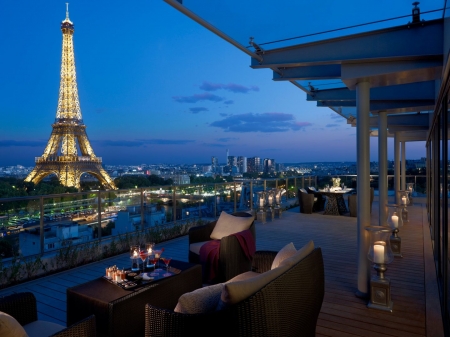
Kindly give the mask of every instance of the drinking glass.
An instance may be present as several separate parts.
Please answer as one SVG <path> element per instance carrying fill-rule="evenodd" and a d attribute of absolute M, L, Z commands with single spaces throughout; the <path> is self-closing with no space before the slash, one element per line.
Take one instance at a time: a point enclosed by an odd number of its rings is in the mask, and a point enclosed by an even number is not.
<path fill-rule="evenodd" d="M 147 251 L 145 249 L 141 249 L 139 253 L 139 257 L 141 258 L 142 262 L 142 274 L 144 271 L 144 267 L 145 269 L 144 263 L 148 255 Z"/>
<path fill-rule="evenodd" d="M 153 255 L 150 257 L 149 258 L 154 267 L 154 271 L 149 275 L 152 276 L 157 276 L 160 274 L 156 272 L 156 264 L 159 259 L 159 256 L 157 259 L 155 255 Z"/>
<path fill-rule="evenodd" d="M 152 252 L 154 252 L 156 260 L 155 265 L 155 272 L 158 271 L 158 272 L 163 270 L 160 268 L 156 268 L 156 264 L 159 260 L 161 257 L 161 255 L 163 251 L 161 250 L 155 250 Z"/>
<path fill-rule="evenodd" d="M 146 244 L 146 249 L 148 257 L 147 262 L 147 266 L 145 267 L 149 268 L 154 267 L 154 264 L 151 264 L 150 257 L 152 254 L 153 256 L 153 251 L 155 243 L 151 242 L 147 243 Z"/>
<path fill-rule="evenodd" d="M 163 276 L 168 277 L 166 276 L 170 276 L 173 274 L 169 273 L 169 265 L 172 258 L 170 257 L 164 257 L 166 258 L 161 258 L 161 259 L 164 263 L 166 266 L 166 273 L 163 274 Z"/>

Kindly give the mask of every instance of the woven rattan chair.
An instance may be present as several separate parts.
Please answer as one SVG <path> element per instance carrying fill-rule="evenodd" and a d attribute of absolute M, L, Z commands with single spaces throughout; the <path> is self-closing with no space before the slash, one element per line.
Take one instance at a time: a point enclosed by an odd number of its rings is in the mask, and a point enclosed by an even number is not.
<path fill-rule="evenodd" d="M 298 196 L 300 209 L 300 213 L 311 214 L 312 214 L 314 205 L 315 198 L 314 194 L 308 194 L 306 190 L 298 189 Z"/>
<path fill-rule="evenodd" d="M 0 298 L 0 311 L 4 312 L 15 318 L 22 326 L 24 326 L 33 322 L 38 321 L 36 299 L 32 292 L 22 292 Z M 95 316 L 91 314 L 91 316 L 50 336 L 65 337 L 85 337 L 96 336 L 96 325 Z"/>
<path fill-rule="evenodd" d="M 324 211 L 324 207 L 326 202 L 326 198 L 323 195 L 319 194 L 315 188 L 316 187 L 307 187 L 306 189 L 309 194 L 313 194 L 315 198 L 313 208 L 313 212 L 319 212 Z"/>
<path fill-rule="evenodd" d="M 357 196 L 356 194 L 352 194 L 348 196 L 348 206 L 351 218 L 352 217 L 357 217 Z M 372 205 L 374 198 L 374 187 L 370 188 L 370 213 L 372 213 Z"/>
<path fill-rule="evenodd" d="M 146 305 L 146 327 L 145 336 L 255 336 L 262 337 L 267 336 L 276 337 L 297 336 L 314 337 L 318 317 L 324 297 L 324 271 L 322 254 L 320 248 L 316 248 L 310 254 L 248 298 L 226 309 L 204 314 L 183 314 Z M 255 254 L 253 262 L 253 270 L 260 273 L 270 270 L 273 260 L 278 252 L 260 251 Z"/>
<path fill-rule="evenodd" d="M 215 282 L 221 282 L 226 281 L 241 273 L 251 270 L 251 262 L 245 255 L 236 237 L 234 236 L 227 236 L 221 239 L 219 254 L 219 274 Z M 217 222 L 216 220 L 205 225 L 190 228 L 188 235 L 189 239 L 189 246 L 194 243 L 203 242 L 211 240 L 210 236 Z M 199 264 L 200 262 L 200 256 L 189 250 L 189 262 Z M 250 214 L 245 212 L 238 212 L 231 214 L 240 217 L 254 217 Z M 255 226 L 253 222 L 249 228 L 256 242 Z"/>

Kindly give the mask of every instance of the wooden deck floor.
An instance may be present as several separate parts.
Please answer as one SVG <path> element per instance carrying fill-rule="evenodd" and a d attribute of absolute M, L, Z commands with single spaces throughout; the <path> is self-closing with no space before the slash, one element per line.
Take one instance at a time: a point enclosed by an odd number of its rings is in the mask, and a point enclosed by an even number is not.
<path fill-rule="evenodd" d="M 317 247 L 322 247 L 325 269 L 325 296 L 317 326 L 317 336 L 378 336 L 382 334 L 388 336 L 406 336 L 410 337 L 443 335 L 442 330 L 439 326 L 439 303 L 435 289 L 433 282 L 432 271 L 425 261 L 430 261 L 431 247 L 426 234 L 425 211 L 424 205 L 416 204 L 409 208 L 410 222 L 401 229 L 403 258 L 396 258 L 388 267 L 387 275 L 391 280 L 392 299 L 394 303 L 394 312 L 390 313 L 367 308 L 365 301 L 355 297 L 357 272 L 356 253 L 356 219 L 348 216 L 327 216 L 320 214 L 307 215 L 292 211 L 283 213 L 283 218 L 265 224 L 257 223 L 257 250 L 278 250 L 291 241 L 298 249 L 312 239 Z M 106 266 L 115 265 L 126 267 L 129 263 L 128 254 L 118 256 L 27 283 L 1 290 L 0 296 L 13 292 L 32 291 L 36 296 L 38 303 L 39 318 L 56 322 L 62 324 L 66 324 L 66 288 L 83 283 L 103 275 Z M 187 236 L 159 244 L 175 259 L 187 261 Z M 377 224 L 378 205 L 375 201 L 371 220 L 373 224 Z M 437 323 L 430 324 L 436 319 Z"/>

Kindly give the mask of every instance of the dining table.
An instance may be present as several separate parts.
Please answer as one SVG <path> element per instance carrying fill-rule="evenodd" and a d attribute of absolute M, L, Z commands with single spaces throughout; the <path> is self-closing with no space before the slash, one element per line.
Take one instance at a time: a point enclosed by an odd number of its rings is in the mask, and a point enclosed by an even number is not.
<path fill-rule="evenodd" d="M 350 188 L 343 189 L 325 189 L 316 191 L 315 193 L 325 196 L 327 199 L 323 215 L 341 215 L 346 214 L 348 211 L 343 195 L 347 194 L 352 193 L 354 189 Z"/>

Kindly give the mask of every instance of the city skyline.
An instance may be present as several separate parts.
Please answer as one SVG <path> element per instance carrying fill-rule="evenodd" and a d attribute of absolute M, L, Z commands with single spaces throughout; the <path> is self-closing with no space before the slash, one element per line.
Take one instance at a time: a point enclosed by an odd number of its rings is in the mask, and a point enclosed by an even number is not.
<path fill-rule="evenodd" d="M 272 81 L 270 72 L 251 70 L 249 57 L 161 1 L 127 3 L 76 1 L 69 4 L 70 17 L 75 26 L 74 45 L 81 110 L 91 142 L 98 156 L 103 158 L 103 165 L 129 164 L 143 162 L 185 163 L 208 162 L 212 155 L 223 159 L 227 148 L 236 156 L 275 158 L 277 162 L 356 161 L 356 129 L 347 124 L 345 119 L 326 108 L 317 108 L 314 102 L 307 102 L 304 94 L 291 84 Z M 3 2 L 0 6 L 0 34 L 5 51 L 0 56 L 0 72 L 3 78 L 0 93 L 0 111 L 3 117 L 0 138 L 0 166 L 15 165 L 33 166 L 35 157 L 40 156 L 47 142 L 57 107 L 61 53 L 60 23 L 65 17 L 65 1 L 49 1 L 44 5 L 32 2 L 26 5 L 15 2 Z M 424 142 L 407 144 L 407 158 L 419 158 L 425 156 Z M 377 137 L 371 138 L 371 160 L 377 160 Z M 393 158 L 393 140 L 389 139 L 389 159 Z"/>

